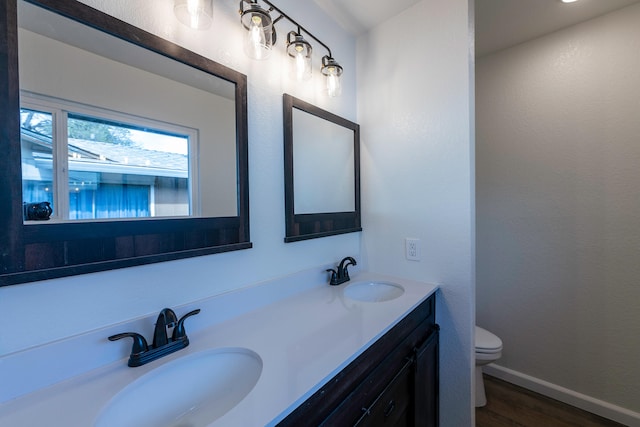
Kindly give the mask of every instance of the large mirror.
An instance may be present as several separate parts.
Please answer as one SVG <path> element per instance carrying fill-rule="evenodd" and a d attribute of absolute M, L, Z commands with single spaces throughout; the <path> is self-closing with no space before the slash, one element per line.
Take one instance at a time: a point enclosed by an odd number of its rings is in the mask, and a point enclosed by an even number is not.
<path fill-rule="evenodd" d="M 0 194 L 4 202 L 0 208 L 0 285 L 5 285 L 213 253 L 249 248 L 246 76 L 78 2 L 46 0 L 9 0 L 0 5 L 2 33 L 0 37 L 1 95 L 7 102 L 0 107 L 2 149 L 8 155 L 0 157 Z"/>
<path fill-rule="evenodd" d="M 285 93 L 283 98 L 284 112 L 285 158 L 285 195 L 286 233 L 285 242 L 290 242 L 345 233 L 361 231 L 360 198 L 359 125 Z"/>

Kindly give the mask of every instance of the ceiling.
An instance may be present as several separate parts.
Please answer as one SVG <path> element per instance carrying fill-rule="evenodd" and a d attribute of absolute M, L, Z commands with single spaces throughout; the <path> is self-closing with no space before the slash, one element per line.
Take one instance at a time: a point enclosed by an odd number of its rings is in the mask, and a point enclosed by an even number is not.
<path fill-rule="evenodd" d="M 524 42 L 558 30 L 593 18 L 639 1 L 637 0 L 583 0 L 573 3 L 565 4 L 558 0 L 476 0 L 476 55 L 480 56 Z"/>
<path fill-rule="evenodd" d="M 422 0 L 312 0 L 317 4 L 344 28 L 357 35 L 361 34 L 383 22 L 387 19 L 396 15 L 408 8 L 420 2 Z"/>
<path fill-rule="evenodd" d="M 476 55 L 480 56 L 521 43 L 568 26 L 576 24 L 631 4 L 639 2 L 640 0 L 583 0 L 569 4 L 564 4 L 559 0 L 475 0 L 476 28 Z M 422 0 L 313 0 L 342 26 L 357 35 L 363 33 L 421 1 Z"/>

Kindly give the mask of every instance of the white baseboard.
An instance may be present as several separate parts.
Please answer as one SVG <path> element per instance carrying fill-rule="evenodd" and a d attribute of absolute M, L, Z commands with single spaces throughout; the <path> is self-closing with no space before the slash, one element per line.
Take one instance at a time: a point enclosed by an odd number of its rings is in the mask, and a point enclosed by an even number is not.
<path fill-rule="evenodd" d="M 574 391 L 545 381 L 510 369 L 495 364 L 491 364 L 483 367 L 483 371 L 487 374 L 514 384 L 584 410 L 625 425 L 629 427 L 640 427 L 640 413 L 632 411 Z"/>

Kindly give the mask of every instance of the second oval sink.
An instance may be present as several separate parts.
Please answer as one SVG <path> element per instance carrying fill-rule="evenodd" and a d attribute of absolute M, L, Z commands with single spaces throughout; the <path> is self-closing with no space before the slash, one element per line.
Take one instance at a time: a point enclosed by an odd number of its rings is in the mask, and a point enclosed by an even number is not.
<path fill-rule="evenodd" d="M 391 300 L 400 297 L 404 292 L 404 288 L 397 284 L 389 282 L 371 281 L 363 281 L 350 284 L 345 288 L 344 293 L 345 297 L 355 300 L 365 302 L 379 302 Z"/>
<path fill-rule="evenodd" d="M 253 351 L 240 348 L 223 348 L 198 352 L 167 363 L 145 374 L 127 386 L 114 396 L 101 412 L 94 427 L 181 427 L 185 426 L 192 427 L 206 426 L 236 406 L 254 387 L 262 372 L 262 359 Z"/>

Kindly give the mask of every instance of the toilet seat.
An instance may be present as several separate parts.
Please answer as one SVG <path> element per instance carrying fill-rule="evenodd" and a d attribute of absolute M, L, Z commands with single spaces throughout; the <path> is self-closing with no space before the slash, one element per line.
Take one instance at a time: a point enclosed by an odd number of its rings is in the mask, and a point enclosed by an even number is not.
<path fill-rule="evenodd" d="M 480 327 L 476 326 L 475 329 L 475 354 L 496 354 L 502 352 L 502 343 L 501 339 L 492 333 Z"/>

